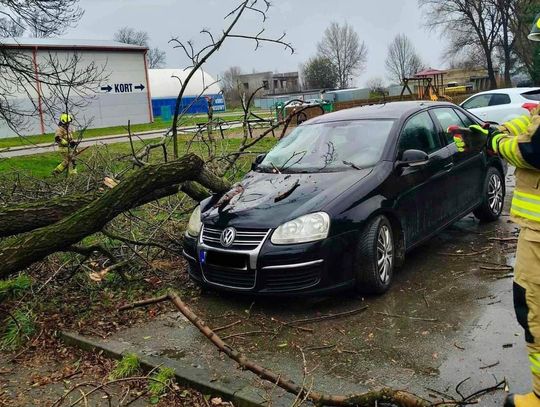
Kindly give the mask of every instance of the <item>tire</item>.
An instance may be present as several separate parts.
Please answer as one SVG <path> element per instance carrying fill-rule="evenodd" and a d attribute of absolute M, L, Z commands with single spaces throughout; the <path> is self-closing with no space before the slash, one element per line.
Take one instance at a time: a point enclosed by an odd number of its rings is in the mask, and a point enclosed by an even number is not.
<path fill-rule="evenodd" d="M 473 213 L 478 220 L 485 222 L 492 222 L 496 220 L 500 217 L 504 206 L 505 190 L 505 185 L 504 178 L 499 170 L 494 167 L 489 167 L 485 178 L 483 190 L 483 202 L 478 208 L 473 211 Z"/>
<path fill-rule="evenodd" d="M 383 294 L 388 290 L 391 284 L 393 277 L 395 265 L 395 252 L 394 235 L 391 224 L 385 216 L 377 216 L 369 221 L 360 235 L 357 247 L 355 261 L 353 266 L 355 271 L 356 283 L 356 290 L 361 293 L 368 294 Z"/>

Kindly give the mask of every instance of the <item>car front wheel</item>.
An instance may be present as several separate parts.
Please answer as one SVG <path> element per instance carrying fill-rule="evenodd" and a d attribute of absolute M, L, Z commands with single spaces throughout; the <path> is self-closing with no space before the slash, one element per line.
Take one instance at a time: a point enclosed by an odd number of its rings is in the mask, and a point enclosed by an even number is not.
<path fill-rule="evenodd" d="M 487 172 L 483 190 L 483 202 L 473 213 L 480 221 L 489 222 L 497 220 L 500 216 L 503 210 L 505 194 L 505 188 L 504 179 L 500 171 L 494 167 L 490 167 Z"/>
<path fill-rule="evenodd" d="M 381 294 L 387 291 L 390 286 L 393 276 L 395 260 L 395 254 L 394 237 L 391 224 L 387 218 L 381 215 L 373 218 L 367 224 L 361 233 L 359 238 L 354 266 L 356 275 L 356 290 L 362 293 Z"/>

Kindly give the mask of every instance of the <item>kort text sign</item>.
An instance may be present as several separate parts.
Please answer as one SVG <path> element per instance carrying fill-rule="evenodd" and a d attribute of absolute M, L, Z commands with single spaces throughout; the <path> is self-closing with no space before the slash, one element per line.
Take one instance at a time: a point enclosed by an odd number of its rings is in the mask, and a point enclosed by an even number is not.
<path fill-rule="evenodd" d="M 114 93 L 132 93 L 138 91 L 142 92 L 145 88 L 146 87 L 142 84 L 135 85 L 132 83 L 119 83 L 110 85 L 103 86 L 101 87 L 101 91 L 109 93 L 113 92 Z"/>

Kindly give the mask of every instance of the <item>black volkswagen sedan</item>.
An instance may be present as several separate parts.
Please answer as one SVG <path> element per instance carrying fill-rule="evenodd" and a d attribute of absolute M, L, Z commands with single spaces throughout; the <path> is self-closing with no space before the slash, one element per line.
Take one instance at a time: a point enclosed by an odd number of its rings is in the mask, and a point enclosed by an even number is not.
<path fill-rule="evenodd" d="M 389 288 L 396 268 L 404 261 L 405 253 L 472 211 L 480 221 L 495 221 L 502 212 L 505 192 L 504 179 L 506 168 L 502 161 L 484 151 L 459 153 L 446 129 L 452 125 L 466 127 L 480 121 L 459 107 L 445 102 L 398 102 L 349 109 L 320 116 L 303 123 L 277 144 L 267 155 L 258 157 L 251 172 L 224 197 L 215 196 L 204 201 L 192 214 L 186 234 L 184 255 L 188 262 L 190 276 L 201 285 L 218 289 L 261 294 L 315 294 L 353 287 L 361 292 L 382 293 Z"/>

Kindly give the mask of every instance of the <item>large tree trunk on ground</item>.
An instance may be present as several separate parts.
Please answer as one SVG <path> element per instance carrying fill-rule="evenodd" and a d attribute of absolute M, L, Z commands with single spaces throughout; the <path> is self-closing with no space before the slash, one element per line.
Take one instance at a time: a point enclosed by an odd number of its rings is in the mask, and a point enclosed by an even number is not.
<path fill-rule="evenodd" d="M 0 243 L 0 278 L 4 278 L 40 260 L 57 251 L 62 250 L 77 243 L 87 236 L 100 231 L 107 223 L 123 212 L 140 204 L 143 197 L 153 196 L 157 191 L 168 188 L 173 187 L 170 191 L 174 193 L 174 186 L 188 181 L 197 181 L 207 188 L 218 193 L 225 193 L 230 187 L 229 183 L 211 173 L 205 169 L 203 160 L 194 154 L 189 154 L 175 161 L 160 164 L 148 165 L 137 171 L 118 185 L 87 205 L 66 218 L 55 224 L 20 235 L 6 239 Z"/>
<path fill-rule="evenodd" d="M 28 204 L 23 204 L 4 207 L 0 207 L 0 238 L 23 233 L 54 224 L 71 215 L 78 210 L 98 198 L 99 195 L 92 193 L 87 194 L 59 197 L 44 201 L 39 201 Z M 183 192 L 195 200 L 199 202 L 210 196 L 209 192 L 203 187 L 195 182 L 186 182 L 181 185 L 172 185 L 155 191 L 151 194 L 144 196 L 135 206 L 139 206 L 166 196 L 174 195 L 179 192 Z"/>
<path fill-rule="evenodd" d="M 5 207 L 0 207 L 0 237 L 4 237 L 26 232 L 55 223 L 78 210 L 91 202 L 96 198 L 94 194 L 60 197 L 44 201 Z"/>

